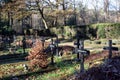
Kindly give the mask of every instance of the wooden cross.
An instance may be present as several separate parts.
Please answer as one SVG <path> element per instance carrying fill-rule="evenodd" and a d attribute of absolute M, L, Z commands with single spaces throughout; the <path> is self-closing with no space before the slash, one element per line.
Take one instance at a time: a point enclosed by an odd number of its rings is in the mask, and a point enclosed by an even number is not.
<path fill-rule="evenodd" d="M 51 59 L 51 64 L 54 65 L 54 51 L 55 45 L 53 41 L 53 39 L 51 39 L 50 50 L 51 48 L 51 56 L 52 54 Z"/>

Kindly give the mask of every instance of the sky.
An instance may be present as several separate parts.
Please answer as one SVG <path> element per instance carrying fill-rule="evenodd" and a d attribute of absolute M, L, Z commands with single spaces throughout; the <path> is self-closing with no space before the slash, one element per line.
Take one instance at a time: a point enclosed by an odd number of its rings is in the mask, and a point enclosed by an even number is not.
<path fill-rule="evenodd" d="M 99 9 L 100 8 L 103 8 L 103 1 L 105 0 L 75 0 L 78 1 L 83 1 L 84 6 L 86 4 L 87 5 L 89 9 L 94 9 L 93 5 L 98 4 Z M 118 3 L 119 1 L 120 3 L 120 0 L 118 0 L 118 2 L 116 3 L 117 0 L 109 0 L 110 2 L 109 10 L 113 10 L 118 9 L 120 4 Z M 97 2 L 96 3 L 96 1 L 97 1 Z M 116 7 L 116 5 L 117 5 L 117 6 Z"/>
<path fill-rule="evenodd" d="M 79 4 L 81 2 L 85 5 L 90 9 L 94 9 L 93 5 L 94 7 L 97 3 L 98 4 L 98 8 L 101 9 L 102 9 L 104 5 L 103 6 L 104 1 L 103 3 L 104 0 L 75 0 L 76 4 Z M 120 0 L 109 0 L 110 2 L 109 10 L 112 10 L 119 9 L 119 5 L 120 5 L 119 3 L 116 3 L 116 1 L 120 2 Z M 65 1 L 70 1 L 74 2 L 74 0 L 67 0 Z M 53 1 L 55 0 L 50 0 Z M 96 1 L 97 1 L 97 2 L 96 3 Z M 117 6 L 116 7 L 116 5 L 117 5 Z"/>

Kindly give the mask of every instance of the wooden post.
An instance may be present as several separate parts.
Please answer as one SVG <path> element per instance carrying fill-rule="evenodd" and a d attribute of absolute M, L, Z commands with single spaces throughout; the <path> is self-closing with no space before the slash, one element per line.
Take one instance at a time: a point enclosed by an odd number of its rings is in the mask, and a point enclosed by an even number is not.
<path fill-rule="evenodd" d="M 109 40 L 108 44 L 109 46 L 109 54 L 108 58 L 111 59 L 112 57 L 112 40 Z"/>

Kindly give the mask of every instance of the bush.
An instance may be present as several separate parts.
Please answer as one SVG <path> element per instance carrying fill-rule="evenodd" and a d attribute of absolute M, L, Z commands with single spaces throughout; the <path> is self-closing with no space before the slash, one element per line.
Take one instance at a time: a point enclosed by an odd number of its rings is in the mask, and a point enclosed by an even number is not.
<path fill-rule="evenodd" d="M 68 36 L 73 37 L 76 35 L 77 29 L 79 32 L 80 35 L 81 33 L 80 38 L 88 39 L 88 38 L 92 39 L 90 38 L 94 39 L 99 38 L 97 39 L 101 38 L 101 39 L 109 37 L 114 38 L 119 38 L 120 36 L 120 23 L 100 23 L 96 24 L 88 25 L 72 26 L 64 26 L 55 28 L 55 27 L 50 29 L 52 32 L 58 35 L 62 35 L 62 34 L 66 37 L 70 37 Z M 105 30 L 108 28 L 109 29 L 110 27 L 110 30 L 109 31 Z M 70 36 L 71 35 L 73 36 Z"/>
<path fill-rule="evenodd" d="M 29 57 L 28 55 L 27 58 L 30 62 L 30 66 L 33 70 L 34 67 L 38 67 L 39 69 L 39 67 L 44 68 L 46 68 L 48 64 L 47 58 L 47 54 L 44 52 L 43 51 L 44 49 L 42 45 L 41 41 L 37 40 L 36 41 L 34 45 L 31 49 L 29 53 Z"/>
<path fill-rule="evenodd" d="M 93 32 L 97 32 L 95 33 L 97 36 L 97 38 L 108 38 L 106 37 L 115 38 L 119 38 L 120 36 L 120 31 L 119 33 L 120 29 L 120 23 L 101 23 L 97 24 L 94 24 L 89 26 L 95 31 Z M 108 29 L 108 30 L 107 31 L 107 29 Z"/>
<path fill-rule="evenodd" d="M 4 35 L 8 35 L 6 36 L 11 35 L 12 35 L 16 33 L 16 31 L 15 31 L 10 27 L 12 26 L 2 26 L 4 27 L 0 27 L 0 34 Z"/>
<path fill-rule="evenodd" d="M 97 34 L 98 38 L 105 38 L 106 37 L 105 32 L 104 26 L 102 26 L 98 28 Z"/>

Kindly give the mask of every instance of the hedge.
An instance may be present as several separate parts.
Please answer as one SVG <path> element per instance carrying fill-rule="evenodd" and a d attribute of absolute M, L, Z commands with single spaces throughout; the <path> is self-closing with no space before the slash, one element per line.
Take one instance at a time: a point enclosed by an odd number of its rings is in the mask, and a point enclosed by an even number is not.
<path fill-rule="evenodd" d="M 65 26 L 55 27 L 50 29 L 51 31 L 52 32 L 58 35 L 65 36 L 63 37 L 71 38 L 75 37 L 77 30 L 78 29 L 80 35 L 78 35 L 82 38 L 86 38 L 84 39 L 88 38 L 92 39 L 95 38 L 93 39 L 98 38 L 98 39 L 102 38 L 100 39 L 109 38 L 119 38 L 120 36 L 120 23 L 99 23 L 95 24 L 88 25 L 74 26 Z M 111 29 L 109 31 L 105 29 Z"/>
<path fill-rule="evenodd" d="M 101 23 L 97 24 L 93 24 L 89 26 L 92 27 L 96 32 L 96 34 L 97 36 L 95 37 L 100 38 L 119 38 L 120 36 L 120 23 Z M 107 29 L 107 30 L 106 31 L 106 29 Z M 97 30 L 98 31 L 96 31 L 96 30 Z"/>

